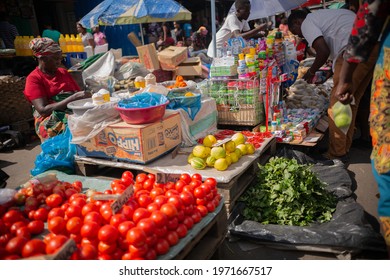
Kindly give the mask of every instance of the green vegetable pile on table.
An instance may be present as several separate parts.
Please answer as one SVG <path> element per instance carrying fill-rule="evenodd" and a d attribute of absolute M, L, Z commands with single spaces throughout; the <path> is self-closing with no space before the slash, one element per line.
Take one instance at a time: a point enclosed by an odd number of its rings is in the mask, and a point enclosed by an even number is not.
<path fill-rule="evenodd" d="M 245 208 L 243 214 L 246 219 L 256 221 L 265 224 L 273 224 L 286 225 L 305 226 L 314 222 L 325 222 L 330 220 L 336 207 L 337 201 L 336 197 L 325 189 L 326 184 L 317 178 L 316 174 L 311 171 L 311 166 L 298 164 L 295 159 L 290 159 L 274 157 L 264 166 L 259 165 L 260 169 L 258 176 L 258 183 L 250 187 L 244 194 L 241 199 L 245 204 Z"/>

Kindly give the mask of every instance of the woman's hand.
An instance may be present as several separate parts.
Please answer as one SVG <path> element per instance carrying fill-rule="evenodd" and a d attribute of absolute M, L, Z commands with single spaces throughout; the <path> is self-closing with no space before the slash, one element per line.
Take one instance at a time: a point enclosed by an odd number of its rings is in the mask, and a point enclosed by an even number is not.
<path fill-rule="evenodd" d="M 350 83 L 339 83 L 334 94 L 337 99 L 342 103 L 346 105 L 351 103 L 353 99 L 353 96 L 351 92 L 352 86 Z"/>
<path fill-rule="evenodd" d="M 77 92 L 73 94 L 74 100 L 84 99 L 89 98 L 91 98 L 92 95 L 91 92 L 87 91 L 81 91 Z"/>

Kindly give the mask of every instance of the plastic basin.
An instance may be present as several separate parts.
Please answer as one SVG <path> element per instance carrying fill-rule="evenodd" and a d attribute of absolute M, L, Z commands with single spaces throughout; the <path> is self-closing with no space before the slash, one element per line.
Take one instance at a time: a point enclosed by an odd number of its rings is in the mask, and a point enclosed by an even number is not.
<path fill-rule="evenodd" d="M 166 103 L 155 106 L 144 108 L 123 108 L 116 105 L 115 108 L 119 113 L 121 117 L 126 123 L 131 124 L 143 124 L 156 122 L 162 119 L 165 113 L 166 107 L 169 103 L 168 100 Z"/>

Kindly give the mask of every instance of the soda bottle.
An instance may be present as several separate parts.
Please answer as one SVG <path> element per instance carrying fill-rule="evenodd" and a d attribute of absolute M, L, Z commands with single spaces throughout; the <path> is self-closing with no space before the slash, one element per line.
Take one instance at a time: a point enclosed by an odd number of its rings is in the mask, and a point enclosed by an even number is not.
<path fill-rule="evenodd" d="M 66 45 L 65 38 L 63 34 L 61 34 L 59 40 L 59 44 L 61 49 L 63 53 L 66 53 Z"/>
<path fill-rule="evenodd" d="M 65 52 L 69 52 L 73 51 L 71 49 L 71 39 L 68 33 L 67 35 L 66 33 L 65 38 L 65 43 L 66 49 L 65 47 Z"/>

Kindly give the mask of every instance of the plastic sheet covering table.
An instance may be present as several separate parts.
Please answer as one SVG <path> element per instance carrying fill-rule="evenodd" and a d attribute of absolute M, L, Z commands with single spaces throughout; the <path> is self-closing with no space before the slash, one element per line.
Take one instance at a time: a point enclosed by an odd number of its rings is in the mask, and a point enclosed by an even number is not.
<path fill-rule="evenodd" d="M 225 236 L 227 229 L 227 218 L 224 207 L 223 198 L 215 211 L 202 218 L 200 222 L 194 225 L 192 229 L 188 231 L 187 235 L 181 239 L 179 243 L 171 247 L 168 253 L 157 258 L 161 260 L 177 259 L 194 258 L 199 259 L 211 257 L 214 252 L 222 242 Z M 81 181 L 83 184 L 83 192 L 89 189 L 94 189 L 98 191 L 103 191 L 110 188 L 111 180 L 91 178 L 85 176 L 73 175 L 69 175 L 62 172 L 52 170 L 43 173 L 35 177 L 36 178 L 44 177 L 44 176 L 55 173 L 58 180 L 70 182 L 71 183 L 77 180 Z M 195 246 L 202 247 L 203 251 L 201 254 L 191 254 L 191 251 Z M 200 244 L 206 236 L 207 244 Z M 214 246 L 209 246 L 211 241 Z"/>

